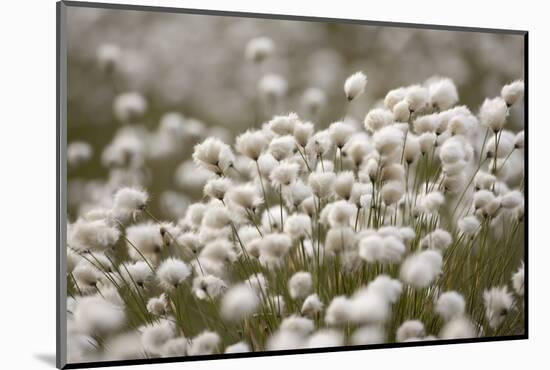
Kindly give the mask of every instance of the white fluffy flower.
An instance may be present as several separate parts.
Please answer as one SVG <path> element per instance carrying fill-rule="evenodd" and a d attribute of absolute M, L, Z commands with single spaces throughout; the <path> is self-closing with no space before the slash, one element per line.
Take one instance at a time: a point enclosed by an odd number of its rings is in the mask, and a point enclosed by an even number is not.
<path fill-rule="evenodd" d="M 217 352 L 220 341 L 220 337 L 217 333 L 210 331 L 205 331 L 192 339 L 187 351 L 188 355 L 193 356 L 203 355 L 207 355 L 212 354 Z"/>
<path fill-rule="evenodd" d="M 483 295 L 484 303 L 486 309 L 485 314 L 491 328 L 496 329 L 505 319 L 513 305 L 513 298 L 506 286 L 498 288 L 497 287 L 484 291 Z"/>
<path fill-rule="evenodd" d="M 523 98 L 524 92 L 524 83 L 522 80 L 518 80 L 504 86 L 501 91 L 501 96 L 505 101 L 508 107 L 512 106 Z"/>
<path fill-rule="evenodd" d="M 245 55 L 246 59 L 252 61 L 256 63 L 260 63 L 273 54 L 275 47 L 273 40 L 267 37 L 258 37 L 250 40 L 247 44 L 245 50 Z"/>
<path fill-rule="evenodd" d="M 197 165 L 202 167 L 218 175 L 222 174 L 229 168 L 233 166 L 234 160 L 234 156 L 229 146 L 222 141 L 213 137 L 209 137 L 201 143 L 195 145 L 193 152 L 193 159 Z"/>
<path fill-rule="evenodd" d="M 266 74 L 259 80 L 258 85 L 258 89 L 264 98 L 268 100 L 274 100 L 281 99 L 286 93 L 288 89 L 288 83 L 284 78 L 279 75 L 275 74 Z"/>
<path fill-rule="evenodd" d="M 256 131 L 248 130 L 237 137 L 235 146 L 237 151 L 243 155 L 255 161 L 259 158 L 263 151 L 267 148 L 268 142 L 266 137 L 262 131 Z"/>
<path fill-rule="evenodd" d="M 396 127 L 392 125 L 393 126 L 387 126 L 375 132 L 373 136 L 373 139 L 376 150 L 382 155 L 388 155 L 399 148 L 402 144 L 404 135 L 402 131 Z"/>
<path fill-rule="evenodd" d="M 366 116 L 364 122 L 365 129 L 370 132 L 373 133 L 384 127 L 391 125 L 393 123 L 394 117 L 392 112 L 388 110 L 380 108 L 376 108 L 369 111 Z"/>
<path fill-rule="evenodd" d="M 466 216 L 459 220 L 458 222 L 458 226 L 461 232 L 465 233 L 464 234 L 472 236 L 476 234 L 480 227 L 480 222 L 476 216 L 472 215 L 468 216 Z"/>
<path fill-rule="evenodd" d="M 147 102 L 144 97 L 140 94 L 136 92 L 126 92 L 128 93 L 123 93 L 117 96 L 116 97 L 113 102 L 113 111 L 117 119 L 123 123 L 127 123 L 131 121 L 139 118 L 144 115 L 147 109 Z"/>
<path fill-rule="evenodd" d="M 293 136 L 285 135 L 286 136 L 275 137 L 270 143 L 268 149 L 270 154 L 278 161 L 280 161 L 292 155 L 296 146 L 296 142 Z"/>
<path fill-rule="evenodd" d="M 328 220 L 331 227 L 342 227 L 349 226 L 351 218 L 356 215 L 357 211 L 356 206 L 344 200 L 333 202 L 328 212 Z M 327 209 L 327 207 L 324 208 Z"/>
<path fill-rule="evenodd" d="M 338 347 L 344 345 L 344 335 L 339 331 L 331 329 L 321 329 L 310 336 L 306 345 L 306 347 L 311 348 L 319 348 Z"/>
<path fill-rule="evenodd" d="M 396 338 L 397 342 L 404 342 L 416 339 L 424 338 L 425 334 L 425 330 L 424 325 L 421 321 L 415 320 L 408 320 L 403 323 L 398 329 L 396 333 Z"/>
<path fill-rule="evenodd" d="M 87 251 L 104 251 L 114 246 L 120 236 L 120 232 L 117 228 L 110 225 L 107 221 L 103 220 L 88 221 L 80 219 L 68 228 L 67 233 L 67 241 L 69 246 L 76 251 L 82 252 Z"/>
<path fill-rule="evenodd" d="M 332 123 L 329 127 L 329 135 L 332 142 L 338 149 L 342 149 L 347 142 L 349 141 L 353 133 L 355 132 L 355 129 L 350 123 L 340 121 Z"/>
<path fill-rule="evenodd" d="M 306 298 L 303 303 L 300 311 L 302 315 L 311 316 L 316 315 L 316 314 L 321 312 L 324 306 L 323 302 L 322 302 L 317 294 L 312 294 L 307 297 Z"/>
<path fill-rule="evenodd" d="M 450 108 L 457 103 L 458 99 L 458 93 L 456 87 L 454 83 L 451 79 L 447 78 L 438 78 L 433 81 L 428 85 L 428 89 L 430 100 L 432 107 L 436 108 L 440 110 L 446 110 Z"/>
<path fill-rule="evenodd" d="M 239 353 L 246 353 L 251 351 L 250 346 L 246 343 L 241 341 L 231 345 L 227 346 L 224 353 L 228 354 Z"/>
<path fill-rule="evenodd" d="M 312 172 L 309 176 L 308 183 L 311 188 L 314 195 L 320 198 L 325 198 L 332 194 L 333 190 L 334 183 L 336 176 L 333 172 Z"/>
<path fill-rule="evenodd" d="M 325 318 L 325 322 L 330 325 L 341 325 L 350 322 L 354 319 L 354 314 L 355 308 L 352 301 L 344 296 L 338 296 L 333 298 L 331 302 L 327 308 Z"/>
<path fill-rule="evenodd" d="M 122 328 L 125 323 L 126 319 L 124 308 L 110 302 L 98 296 L 85 297 L 79 298 L 73 311 L 73 317 L 78 328 L 83 333 L 93 335 L 104 335 L 113 333 Z"/>
<path fill-rule="evenodd" d="M 297 315 L 291 315 L 283 320 L 280 325 L 280 330 L 285 331 L 289 331 L 294 332 L 303 336 L 305 336 L 309 334 L 313 331 L 315 327 L 313 321 L 307 318 L 301 317 Z"/>
<path fill-rule="evenodd" d="M 146 205 L 148 200 L 148 196 L 147 192 L 139 189 L 126 187 L 120 189 L 115 193 L 114 198 L 113 208 L 117 211 L 124 212 L 132 212 L 144 209 Z"/>
<path fill-rule="evenodd" d="M 277 189 L 282 186 L 286 187 L 292 184 L 297 179 L 299 170 L 299 165 L 295 163 L 286 162 L 282 162 L 272 170 L 270 175 L 270 179 L 274 188 Z"/>
<path fill-rule="evenodd" d="M 415 85 L 408 88 L 406 93 L 405 100 L 407 103 L 411 112 L 416 112 L 421 111 L 426 108 L 429 103 L 429 99 L 430 99 L 428 91 L 425 87 L 419 85 Z"/>
<path fill-rule="evenodd" d="M 232 187 L 233 183 L 230 179 L 223 177 L 216 177 L 207 181 L 204 187 L 203 191 L 205 195 L 210 197 L 214 199 L 223 200 L 225 196 L 227 191 Z"/>
<path fill-rule="evenodd" d="M 302 271 L 301 271 L 294 274 L 290 279 L 288 283 L 288 287 L 291 298 L 296 299 L 306 298 L 310 294 L 312 290 L 312 285 L 313 285 L 311 273 Z"/>
<path fill-rule="evenodd" d="M 344 90 L 348 101 L 350 101 L 356 98 L 363 93 L 367 84 L 367 76 L 363 72 L 359 71 L 348 77 L 345 82 L 344 86 Z"/>
<path fill-rule="evenodd" d="M 377 262 L 384 263 L 394 263 L 400 261 L 404 253 L 406 248 L 402 241 L 393 236 L 382 237 L 382 236 L 376 234 L 365 236 L 359 243 L 359 256 L 366 261 L 373 263 Z"/>
<path fill-rule="evenodd" d="M 312 229 L 311 219 L 308 215 L 302 214 L 293 214 L 286 219 L 284 226 L 284 232 L 289 234 L 292 238 L 296 240 L 304 238 L 310 234 Z"/>
<path fill-rule="evenodd" d="M 525 280 L 524 266 L 523 261 L 519 269 L 512 276 L 512 285 L 514 290 L 518 295 L 523 296 L 524 294 L 524 278 Z"/>
<path fill-rule="evenodd" d="M 263 237 L 261 247 L 261 252 L 273 257 L 277 258 L 281 258 L 287 254 L 292 244 L 291 238 L 287 234 L 281 233 L 272 233 Z"/>
<path fill-rule="evenodd" d="M 148 300 L 146 307 L 148 312 L 154 315 L 160 316 L 166 314 L 168 310 L 168 303 L 166 295 L 164 293 L 157 297 L 153 297 Z"/>
<path fill-rule="evenodd" d="M 454 318 L 446 323 L 441 330 L 440 335 L 439 335 L 441 339 L 457 339 L 472 338 L 477 337 L 476 329 L 472 322 L 468 319 L 464 317 L 458 317 Z"/>
<path fill-rule="evenodd" d="M 176 330 L 175 323 L 167 319 L 161 319 L 161 320 L 146 326 L 142 329 L 141 342 L 146 351 L 154 355 L 161 355 L 163 351 L 163 347 L 170 339 L 174 338 Z"/>
<path fill-rule="evenodd" d="M 491 99 L 487 98 L 483 103 L 480 109 L 479 115 L 481 124 L 496 132 L 500 131 L 504 126 L 508 112 L 508 109 L 505 100 L 499 97 Z"/>
<path fill-rule="evenodd" d="M 436 249 L 441 251 L 445 251 L 452 243 L 452 237 L 450 233 L 445 230 L 441 229 L 436 229 L 425 236 L 420 242 L 421 247 L 425 248 Z"/>
<path fill-rule="evenodd" d="M 440 252 L 435 250 L 427 250 L 410 256 L 405 260 L 401 266 L 400 273 L 401 280 L 410 285 L 417 288 L 425 288 L 432 284 L 441 271 L 443 261 Z"/>
<path fill-rule="evenodd" d="M 239 284 L 230 288 L 223 297 L 221 303 L 221 310 L 220 312 L 223 318 L 229 321 L 239 321 L 254 313 L 259 304 L 259 298 L 253 288 L 246 284 Z"/>
<path fill-rule="evenodd" d="M 179 337 L 177 338 L 171 338 L 165 342 L 161 349 L 161 355 L 164 357 L 170 357 L 185 356 L 187 352 L 188 339 L 184 337 Z"/>
<path fill-rule="evenodd" d="M 158 280 L 164 290 L 171 290 L 175 289 L 180 285 L 191 275 L 191 271 L 188 265 L 184 262 L 176 258 L 171 257 L 163 261 L 158 268 L 156 272 Z"/>
<path fill-rule="evenodd" d="M 454 291 L 448 291 L 440 295 L 436 302 L 435 308 L 435 312 L 439 314 L 446 322 L 456 317 L 459 317 L 463 315 L 465 311 L 465 301 L 463 297 L 458 293 Z"/>
<path fill-rule="evenodd" d="M 372 344 L 385 343 L 386 337 L 383 327 L 376 325 L 368 325 L 360 327 L 353 332 L 351 339 L 351 343 L 354 345 L 365 345 Z"/>

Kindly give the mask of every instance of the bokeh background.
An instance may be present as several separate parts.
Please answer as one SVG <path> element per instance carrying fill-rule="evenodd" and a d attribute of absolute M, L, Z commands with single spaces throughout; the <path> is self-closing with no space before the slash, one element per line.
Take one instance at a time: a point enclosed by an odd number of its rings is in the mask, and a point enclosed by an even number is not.
<path fill-rule="evenodd" d="M 380 103 L 388 90 L 424 81 L 434 75 L 451 77 L 457 85 L 461 102 L 476 113 L 485 97 L 498 96 L 503 85 L 524 75 L 522 35 L 385 27 L 337 23 L 272 20 L 219 16 L 176 14 L 123 10 L 108 10 L 69 7 L 68 12 L 68 142 L 87 142 L 94 151 L 91 159 L 70 167 L 68 173 L 69 219 L 74 220 L 80 213 L 95 205 L 104 193 L 122 185 L 140 185 L 151 193 L 153 211 L 165 218 L 179 218 L 188 204 L 201 198 L 202 185 L 208 176 L 192 166 L 190 160 L 193 145 L 207 136 L 217 136 L 232 145 L 236 134 L 252 126 L 258 127 L 274 113 L 283 114 L 294 111 L 304 118 L 313 120 L 318 130 L 343 117 L 346 101 L 343 91 L 343 82 L 347 76 L 359 70 L 365 72 L 369 80 L 366 93 L 347 107 L 347 116 L 362 122 L 367 112 Z M 143 162 L 129 174 L 123 169 L 106 164 L 104 155 L 116 135 L 129 128 L 139 134 Z M 258 109 L 258 81 L 267 74 L 277 74 L 287 82 L 287 92 L 276 108 L 270 111 Z M 114 99 L 124 92 L 138 92 L 148 104 L 144 114 L 123 125 L 113 112 Z M 260 36 L 272 38 L 275 46 L 275 53 L 261 64 L 256 64 L 244 58 L 246 44 L 252 39 Z M 309 117 L 304 105 L 303 93 L 314 86 L 326 94 L 326 101 L 314 117 Z M 163 131 L 161 123 L 167 112 L 179 112 L 184 118 L 186 130 L 180 138 Z M 120 51 L 115 70 L 106 71 L 98 60 L 98 51 L 106 45 L 114 46 Z M 516 131 L 523 128 L 523 110 L 516 109 L 509 120 L 511 130 Z"/>

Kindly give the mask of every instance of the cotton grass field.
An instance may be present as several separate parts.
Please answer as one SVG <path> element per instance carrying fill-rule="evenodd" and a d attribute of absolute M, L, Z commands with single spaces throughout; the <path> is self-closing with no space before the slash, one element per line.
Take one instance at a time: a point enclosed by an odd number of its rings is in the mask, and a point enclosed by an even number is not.
<path fill-rule="evenodd" d="M 411 66 L 381 72 L 362 50 L 332 50 L 340 58 L 321 71 L 341 70 L 331 82 L 327 72 L 304 84 L 290 64 L 281 68 L 280 59 L 300 63 L 285 45 L 290 30 L 269 28 L 260 21 L 221 17 L 225 20 L 205 21 L 204 33 L 240 26 L 241 42 L 225 46 L 206 43 L 202 48 L 220 48 L 224 63 L 200 66 L 221 80 L 207 82 L 190 95 L 176 93 L 178 80 L 159 87 L 155 72 L 137 73 L 131 57 L 140 48 L 124 49 L 129 40 L 111 40 L 108 27 L 102 31 L 105 39 L 70 47 L 69 74 L 74 94 L 69 97 L 68 149 L 67 300 L 68 362 L 82 362 L 233 353 L 520 335 L 524 334 L 524 142 L 522 61 L 484 60 L 488 48 L 470 46 L 465 35 L 450 36 L 447 31 L 400 30 L 388 36 L 385 30 L 364 29 L 364 37 L 375 49 L 394 48 L 392 52 L 410 54 Z M 304 33 L 335 42 L 344 35 L 362 39 L 361 26 L 305 25 Z M 118 14 L 122 28 L 142 23 L 159 34 L 173 35 L 178 23 Z M 453 54 L 439 60 L 450 68 L 445 76 L 438 69 L 421 71 L 434 54 L 450 53 L 437 37 L 460 42 Z M 246 75 L 243 91 L 229 89 L 222 81 L 234 72 L 227 67 L 226 54 L 240 59 L 239 73 Z M 76 13 L 72 16 L 90 27 L 109 24 L 110 15 L 99 12 L 93 15 Z M 168 52 L 155 55 L 167 71 L 180 59 Z M 81 98 L 82 81 L 94 76 L 88 101 Z M 479 38 L 475 41 L 502 53 L 498 40 Z M 87 44 L 96 46 L 93 56 L 78 54 Z M 94 114 L 86 110 L 88 105 L 104 107 Z M 503 50 L 519 50 L 502 39 Z M 235 102 L 225 99 L 228 88 Z M 181 66 L 181 75 L 194 73 Z M 201 64 L 197 58 L 182 64 Z M 307 48 L 297 54 L 315 53 Z"/>

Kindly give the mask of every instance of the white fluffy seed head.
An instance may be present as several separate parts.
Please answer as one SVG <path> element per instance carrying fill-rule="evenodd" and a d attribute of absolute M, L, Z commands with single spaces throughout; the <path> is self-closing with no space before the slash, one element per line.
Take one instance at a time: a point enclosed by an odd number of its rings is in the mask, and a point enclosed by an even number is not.
<path fill-rule="evenodd" d="M 352 227 L 338 227 L 329 229 L 326 235 L 325 244 L 325 250 L 332 252 L 337 253 L 341 252 L 345 250 L 349 250 L 354 248 L 356 244 L 355 234 L 351 228 Z"/>
<path fill-rule="evenodd" d="M 452 241 L 452 237 L 450 233 L 445 230 L 441 229 L 436 229 L 425 236 L 420 242 L 420 246 L 423 248 L 427 248 L 439 250 L 444 251 L 451 245 Z"/>
<path fill-rule="evenodd" d="M 267 147 L 268 141 L 264 133 L 260 131 L 247 130 L 247 131 L 237 137 L 235 146 L 237 151 L 243 155 L 255 161 L 259 158 L 262 153 Z"/>
<path fill-rule="evenodd" d="M 517 149 L 523 149 L 525 145 L 524 131 L 522 130 L 516 134 L 514 141 L 514 147 Z"/>
<path fill-rule="evenodd" d="M 301 271 L 294 274 L 290 279 L 288 283 L 289 291 L 291 298 L 296 299 L 302 299 L 307 297 L 311 293 L 313 285 L 311 273 L 302 271 Z"/>
<path fill-rule="evenodd" d="M 486 309 L 485 314 L 486 317 L 489 322 L 489 326 L 494 329 L 498 328 L 508 314 L 513 305 L 513 297 L 508 291 L 507 286 L 497 287 L 487 290 L 483 294 L 484 304 Z"/>
<path fill-rule="evenodd" d="M 284 228 L 284 232 L 287 233 L 295 240 L 303 239 L 311 233 L 312 228 L 311 219 L 308 215 L 304 214 L 294 214 L 289 216 L 285 222 Z"/>
<path fill-rule="evenodd" d="M 193 159 L 196 164 L 209 171 L 219 175 L 223 174 L 229 167 L 233 166 L 235 159 L 230 147 L 222 141 L 213 137 L 209 137 L 201 143 L 195 145 L 193 152 Z"/>
<path fill-rule="evenodd" d="M 250 346 L 245 342 L 241 341 L 231 345 L 227 346 L 224 353 L 228 354 L 237 353 L 247 353 L 251 351 Z"/>
<path fill-rule="evenodd" d="M 116 211 L 127 212 L 132 212 L 142 210 L 146 206 L 148 199 L 148 194 L 144 191 L 139 189 L 127 187 L 119 189 L 115 194 L 113 206 Z"/>
<path fill-rule="evenodd" d="M 435 250 L 428 250 L 423 252 L 417 253 L 410 256 L 402 263 L 400 271 L 400 277 L 402 281 L 416 288 L 425 288 L 432 284 L 434 280 L 438 277 L 441 271 L 443 260 L 440 252 Z"/>
<path fill-rule="evenodd" d="M 485 99 L 480 109 L 479 115 L 481 124 L 492 130 L 495 132 L 502 130 L 506 121 L 506 118 L 508 114 L 508 108 L 505 100 L 499 97 L 490 99 L 490 98 Z"/>
<path fill-rule="evenodd" d="M 344 335 L 339 331 L 332 329 L 321 329 L 310 336 L 305 347 L 310 348 L 319 348 L 338 347 L 344 345 Z"/>
<path fill-rule="evenodd" d="M 278 190 L 281 187 L 285 187 L 290 185 L 296 181 L 300 168 L 298 164 L 289 162 L 283 161 L 276 166 L 271 172 L 270 177 L 271 182 L 274 188 Z"/>
<path fill-rule="evenodd" d="M 271 119 L 267 124 L 267 125 L 272 132 L 278 136 L 293 135 L 296 124 L 300 122 L 299 116 L 293 112 L 286 115 L 276 116 Z"/>
<path fill-rule="evenodd" d="M 524 202 L 524 197 L 523 193 L 517 190 L 513 190 L 515 191 L 510 191 L 500 197 L 500 204 L 503 208 L 512 209 L 517 207 L 523 204 Z"/>
<path fill-rule="evenodd" d="M 262 62 L 273 54 L 275 49 L 275 45 L 272 39 L 265 37 L 258 37 L 250 40 L 247 44 L 245 50 L 245 58 L 250 61 L 257 63 L 261 63 Z"/>
<path fill-rule="evenodd" d="M 345 324 L 352 321 L 354 317 L 354 307 L 352 301 L 344 296 L 338 296 L 333 298 L 330 304 L 327 308 L 325 316 L 325 322 L 329 325 L 340 325 Z"/>
<path fill-rule="evenodd" d="M 466 216 L 459 220 L 458 222 L 458 226 L 461 232 L 465 234 L 470 236 L 474 236 L 476 234 L 480 227 L 480 222 L 476 216 L 474 215 L 469 215 L 471 216 Z"/>
<path fill-rule="evenodd" d="M 465 311 L 465 301 L 462 295 L 457 292 L 453 291 L 448 291 L 440 295 L 436 302 L 435 308 L 435 312 L 441 316 L 446 322 L 454 318 L 459 317 L 463 315 Z"/>
<path fill-rule="evenodd" d="M 347 142 L 348 142 L 355 131 L 355 128 L 350 124 L 346 122 L 339 121 L 331 124 L 328 130 L 330 138 L 332 142 L 338 149 L 342 149 Z"/>
<path fill-rule="evenodd" d="M 312 294 L 307 297 L 306 298 L 303 303 L 300 311 L 302 315 L 310 316 L 310 317 L 315 315 L 319 313 L 323 310 L 324 305 L 317 294 Z"/>
<path fill-rule="evenodd" d="M 226 292 L 222 299 L 220 312 L 223 318 L 226 320 L 234 322 L 242 320 L 255 312 L 259 304 L 259 299 L 254 289 L 248 285 L 243 283 L 244 284 L 239 284 L 232 287 Z"/>
<path fill-rule="evenodd" d="M 209 331 L 205 331 L 192 339 L 191 343 L 188 348 L 188 355 L 192 356 L 203 355 L 207 355 L 215 353 L 218 349 L 220 338 L 218 334 L 214 332 Z"/>
<path fill-rule="evenodd" d="M 337 195 L 341 198 L 347 200 L 350 198 L 355 179 L 354 173 L 351 171 L 345 171 L 338 173 L 335 179 L 334 186 L 334 190 Z"/>
<path fill-rule="evenodd" d="M 349 102 L 350 101 L 356 98 L 363 93 L 367 84 L 367 76 L 362 72 L 360 71 L 353 74 L 347 78 L 344 84 L 344 90 L 347 98 Z"/>
<path fill-rule="evenodd" d="M 458 94 L 457 89 L 454 83 L 451 79 L 447 78 L 436 78 L 428 85 L 428 89 L 431 106 L 436 109 L 441 110 L 446 110 L 450 108 L 458 102 Z"/>
<path fill-rule="evenodd" d="M 425 330 L 424 325 L 421 321 L 417 320 L 408 320 L 403 323 L 397 330 L 396 335 L 396 342 L 405 342 L 414 338 L 421 338 L 425 336 Z"/>
<path fill-rule="evenodd" d="M 280 330 L 294 332 L 300 335 L 305 336 L 309 334 L 313 331 L 315 327 L 313 321 L 307 318 L 301 317 L 297 315 L 291 315 L 283 320 L 280 326 Z"/>
<path fill-rule="evenodd" d="M 390 155 L 392 152 L 397 150 L 402 144 L 404 135 L 402 131 L 393 125 L 391 126 L 387 126 L 381 129 L 374 133 L 373 138 L 374 144 L 377 151 L 382 155 Z"/>
<path fill-rule="evenodd" d="M 524 92 L 524 82 L 521 80 L 516 80 L 504 86 L 501 91 L 501 96 L 506 103 L 508 107 L 510 107 L 523 98 Z"/>
<path fill-rule="evenodd" d="M 277 258 L 281 258 L 287 254 L 290 249 L 292 245 L 292 241 L 290 237 L 286 234 L 282 233 L 273 233 L 264 236 L 262 240 L 261 249 L 261 253 Z"/>
<path fill-rule="evenodd" d="M 308 183 L 312 190 L 313 194 L 319 198 L 325 198 L 331 195 L 333 191 L 334 183 L 336 176 L 333 172 L 312 172 L 308 178 Z"/>
<path fill-rule="evenodd" d="M 443 326 L 439 335 L 440 339 L 457 339 L 472 338 L 477 337 L 477 332 L 475 327 L 471 321 L 465 317 L 455 317 L 449 321 Z"/>
<path fill-rule="evenodd" d="M 364 345 L 384 343 L 386 340 L 386 335 L 384 330 L 382 326 L 376 325 L 368 325 L 357 328 L 354 332 L 351 338 L 351 343 L 354 345 Z"/>
<path fill-rule="evenodd" d="M 376 108 L 369 111 L 366 116 L 364 122 L 365 129 L 371 133 L 373 133 L 384 127 L 391 125 L 394 121 L 394 117 L 392 112 L 388 110 L 380 108 Z"/>
<path fill-rule="evenodd" d="M 524 269 L 524 264 L 523 261 L 519 269 L 513 274 L 512 279 L 512 285 L 514 290 L 519 296 L 523 296 L 524 294 L 524 280 L 525 276 Z"/>
<path fill-rule="evenodd" d="M 288 84 L 286 80 L 281 76 L 276 74 L 265 74 L 258 82 L 258 90 L 261 95 L 264 99 L 269 101 L 278 100 L 282 98 L 286 95 L 288 88 Z"/>
<path fill-rule="evenodd" d="M 315 116 L 326 103 L 327 99 L 326 94 L 322 89 L 313 87 L 307 89 L 304 93 L 302 97 L 302 103 L 303 105 L 309 113 Z"/>
<path fill-rule="evenodd" d="M 344 200 L 333 202 L 328 212 L 328 220 L 331 227 L 345 227 L 350 225 L 351 218 L 356 215 L 357 211 L 356 206 Z"/>
<path fill-rule="evenodd" d="M 269 152 L 277 161 L 281 161 L 291 156 L 293 153 L 296 146 L 296 142 L 293 136 L 285 135 L 286 136 L 275 137 L 270 143 L 268 148 Z"/>
<path fill-rule="evenodd" d="M 404 184 L 400 181 L 389 181 L 382 186 L 381 192 L 381 196 L 383 201 L 385 205 L 392 205 L 396 203 L 401 199 L 404 194 Z"/>
<path fill-rule="evenodd" d="M 393 121 L 400 122 L 408 122 L 410 118 L 411 113 L 408 102 L 405 100 L 403 100 L 395 104 L 392 110 L 393 116 Z"/>
<path fill-rule="evenodd" d="M 157 277 L 162 288 L 168 291 L 174 290 L 184 282 L 191 275 L 191 271 L 188 265 L 184 262 L 174 257 L 170 257 L 162 262 L 156 271 Z"/>
<path fill-rule="evenodd" d="M 207 181 L 203 189 L 204 195 L 214 199 L 223 200 L 226 194 L 226 193 L 233 184 L 229 178 L 223 177 L 216 177 Z"/>
<path fill-rule="evenodd" d="M 428 106 L 429 102 L 429 96 L 428 89 L 422 86 L 418 85 L 414 85 L 407 88 L 405 100 L 407 103 L 411 112 L 416 112 L 424 110 Z"/>

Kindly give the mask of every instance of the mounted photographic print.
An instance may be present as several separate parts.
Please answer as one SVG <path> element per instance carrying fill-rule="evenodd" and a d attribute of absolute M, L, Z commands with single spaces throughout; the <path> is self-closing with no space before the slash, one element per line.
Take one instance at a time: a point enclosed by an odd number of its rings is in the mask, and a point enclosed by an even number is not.
<path fill-rule="evenodd" d="M 527 338 L 527 31 L 481 29 L 367 21 L 61 1 L 58 10 L 58 367 L 70 368 L 448 344 Z"/>

